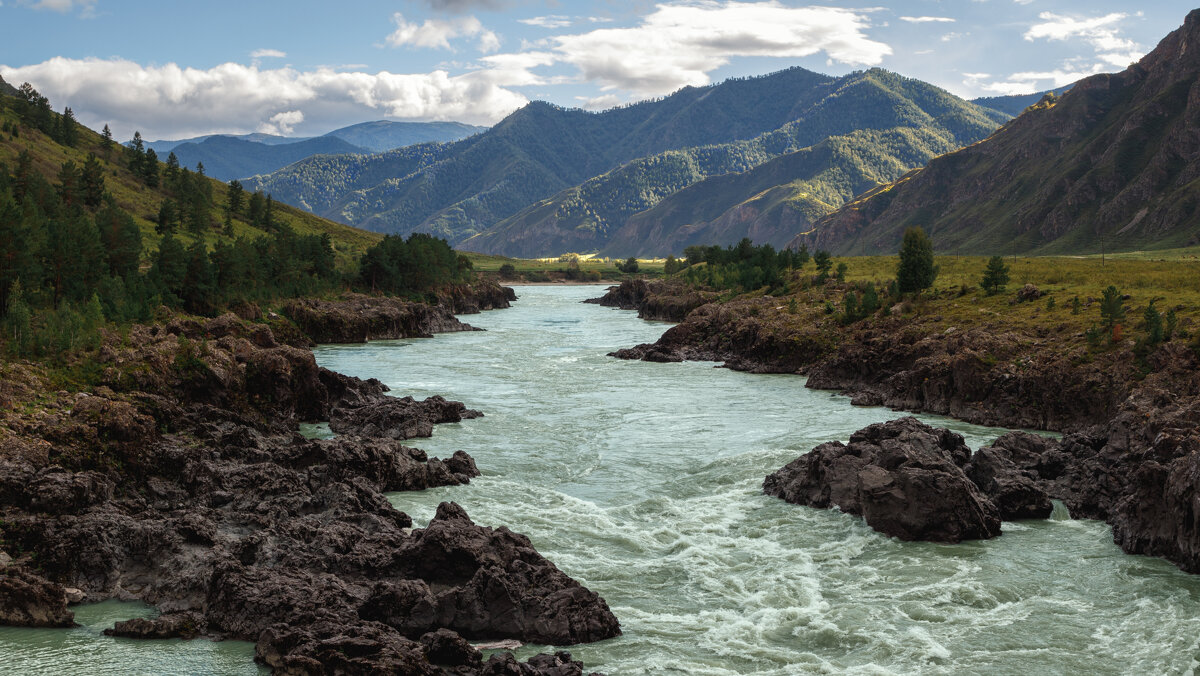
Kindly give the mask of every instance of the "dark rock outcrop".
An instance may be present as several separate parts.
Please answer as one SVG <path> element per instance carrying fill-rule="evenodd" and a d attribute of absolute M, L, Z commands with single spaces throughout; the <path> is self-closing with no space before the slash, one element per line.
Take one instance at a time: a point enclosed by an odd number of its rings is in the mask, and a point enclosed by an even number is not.
<path fill-rule="evenodd" d="M 962 437 L 947 430 L 934 429 L 910 417 L 868 426 L 852 435 L 848 446 L 838 442 L 824 443 L 766 478 L 763 491 L 792 503 L 822 508 L 837 507 L 848 513 L 862 516 L 870 527 L 899 539 L 944 542 L 989 538 L 1000 534 L 1000 514 L 962 470 L 970 455 Z"/>
<path fill-rule="evenodd" d="M 417 337 L 429 337 L 436 333 L 476 330 L 455 318 L 451 308 L 439 305 L 433 306 L 395 298 L 348 294 L 344 299 L 335 301 L 316 299 L 301 299 L 290 301 L 283 308 L 284 313 L 309 337 L 317 343 L 361 343 L 369 341 Z"/>
<path fill-rule="evenodd" d="M 336 433 L 403 440 L 413 438 L 431 436 L 435 424 L 454 423 L 483 416 L 479 411 L 468 409 L 460 402 L 448 401 L 440 396 L 434 396 L 418 402 L 411 397 L 396 398 L 381 397 L 357 407 L 346 406 L 335 408 L 330 415 L 330 429 Z"/>
<path fill-rule="evenodd" d="M 0 570 L 1 623 L 71 623 L 63 583 L 92 599 L 137 598 L 160 608 L 162 616 L 117 623 L 112 635 L 148 638 L 205 635 L 259 641 L 259 659 L 280 673 L 493 673 L 483 660 L 441 666 L 430 659 L 453 659 L 454 635 L 513 638 L 561 645 L 616 636 L 620 626 L 603 601 L 540 556 L 522 535 L 475 525 L 457 505 L 443 504 L 428 528 L 413 530 L 411 518 L 393 508 L 382 492 L 462 484 L 479 474 L 472 457 L 460 451 L 441 461 L 398 440 L 430 431 L 436 423 L 478 416 L 462 404 L 435 397 L 420 402 L 386 396 L 382 383 L 349 378 L 317 367 L 310 352 L 283 343 L 230 315 L 206 322 L 183 320 L 166 327 L 134 327 L 126 342 L 101 349 L 108 385 L 83 398 L 62 394 L 40 407 L 0 409 L 0 421 L 10 433 L 0 454 L 0 539 L 37 557 L 39 576 L 11 566 Z M 307 440 L 295 433 L 297 421 L 317 421 L 336 414 L 347 425 L 331 440 Z M 527 663 L 513 663 L 519 674 L 579 673 Z M 10 382 L 2 391 L 37 396 L 37 389 Z M 433 631 L 437 638 L 426 645 L 418 640 Z"/>
<path fill-rule="evenodd" d="M 698 290 L 679 281 L 634 279 L 622 281 L 619 285 L 609 288 L 604 296 L 587 300 L 583 302 L 627 310 L 637 310 L 639 319 L 656 320 L 677 322 L 682 321 L 691 311 L 715 298 L 716 293 Z"/>
<path fill-rule="evenodd" d="M 21 565 L 12 565 L 0 569 L 0 625 L 28 627 L 75 627 L 74 615 L 67 607 L 66 592 L 62 586 L 50 581 Z"/>
<path fill-rule="evenodd" d="M 984 447 L 975 452 L 964 468 L 966 474 L 996 506 L 1003 520 L 1048 518 L 1053 508 L 1049 495 L 1040 483 L 1036 467 L 1041 454 L 1046 447 L 1046 440 L 1033 434 L 1017 432 L 1001 436 L 991 447 Z"/>
<path fill-rule="evenodd" d="M 104 634 L 111 636 L 145 639 L 157 639 L 178 638 L 191 639 L 205 634 L 207 630 L 207 622 L 202 614 L 195 612 L 181 612 L 162 615 L 152 619 L 136 618 L 129 620 L 116 622 L 113 627 L 104 630 Z"/>

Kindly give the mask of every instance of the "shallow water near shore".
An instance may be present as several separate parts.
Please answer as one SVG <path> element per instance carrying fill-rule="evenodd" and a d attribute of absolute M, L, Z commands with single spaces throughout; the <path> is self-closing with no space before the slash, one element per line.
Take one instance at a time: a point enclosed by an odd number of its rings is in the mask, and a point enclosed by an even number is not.
<path fill-rule="evenodd" d="M 434 437 L 411 442 L 442 458 L 461 448 L 474 456 L 483 475 L 467 486 L 389 495 L 421 527 L 444 499 L 459 502 L 477 523 L 523 532 L 557 566 L 603 596 L 622 623 L 623 637 L 569 649 L 588 669 L 616 675 L 677 673 L 702 675 L 846 673 L 1127 674 L 1194 673 L 1200 662 L 1200 576 L 1188 576 L 1163 560 L 1122 554 L 1104 523 L 1064 519 L 1005 524 L 1002 538 L 956 545 L 899 542 L 874 532 L 853 516 L 789 505 L 760 493 L 763 477 L 821 442 L 845 438 L 864 425 L 906 415 L 885 409 L 851 407 L 847 398 L 805 388 L 801 376 L 741 374 L 706 363 L 660 364 L 615 360 L 605 353 L 655 339 L 670 325 L 637 320 L 635 313 L 579 303 L 604 287 L 522 287 L 513 308 L 462 317 L 485 331 L 315 349 L 319 364 L 351 375 L 381 378 L 397 396 L 446 396 L 483 411 L 486 417 L 435 428 Z M 143 604 L 110 602 L 75 608 L 80 628 L 68 630 L 0 628 L 0 674 L 257 674 L 250 642 L 116 640 L 100 634 L 115 621 L 154 613 Z M 917 417 L 960 432 L 974 449 L 1004 432 L 933 416 Z M 305 433 L 327 436 L 328 426 L 308 426 Z M 548 647 L 525 646 L 521 658 Z"/>
<path fill-rule="evenodd" d="M 760 493 L 763 477 L 823 441 L 842 439 L 867 424 L 905 415 L 888 409 L 851 407 L 847 398 L 805 388 L 801 376 L 741 374 L 706 363 L 658 364 L 615 360 L 606 352 L 656 339 L 669 325 L 638 320 L 634 313 L 579 303 L 604 287 L 523 287 L 513 308 L 463 318 L 488 331 L 316 349 L 319 364 L 351 375 L 380 378 L 399 396 L 442 395 L 483 411 L 486 417 L 437 427 L 433 437 L 412 442 L 442 458 L 461 448 L 474 456 L 483 474 L 468 486 L 389 495 L 394 505 L 425 525 L 441 500 L 456 500 L 478 524 L 508 527 L 529 536 L 542 554 L 605 598 L 622 623 L 624 637 L 569 649 L 588 669 L 615 674 L 990 673 L 1191 673 L 1200 661 L 1200 581 L 1162 560 L 1124 555 L 1113 543 L 1110 528 L 1101 522 L 1057 520 L 1004 523 L 1004 536 L 991 541 L 949 545 L 899 542 L 876 533 L 851 515 L 790 505 Z M 1004 432 L 933 416 L 917 416 L 963 434 L 974 449 Z M 527 645 L 522 657 L 546 649 Z"/>
<path fill-rule="evenodd" d="M 72 607 L 78 627 L 70 629 L 40 629 L 0 627 L 0 673 L 15 676 L 109 676 L 117 674 L 135 676 L 154 676 L 170 674 L 212 674 L 247 675 L 268 674 L 269 670 L 254 664 L 254 643 L 235 641 L 216 642 L 202 639 L 186 641 L 176 639 L 160 640 L 143 640 L 107 637 L 102 632 L 118 621 L 139 617 L 154 617 L 158 613 L 152 608 L 140 602 L 106 601 Z"/>

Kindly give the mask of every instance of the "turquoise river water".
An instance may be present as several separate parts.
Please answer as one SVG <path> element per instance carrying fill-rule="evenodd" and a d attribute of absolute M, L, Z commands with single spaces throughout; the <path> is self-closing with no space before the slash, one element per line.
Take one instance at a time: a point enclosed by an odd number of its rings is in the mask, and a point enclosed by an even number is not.
<path fill-rule="evenodd" d="M 601 288 L 520 286 L 514 308 L 464 318 L 486 331 L 315 349 L 319 364 L 351 375 L 380 378 L 398 395 L 443 395 L 483 411 L 486 417 L 437 427 L 433 438 L 413 442 L 442 458 L 460 448 L 473 455 L 483 475 L 468 486 L 389 496 L 421 526 L 443 500 L 457 501 L 480 525 L 506 525 L 529 536 L 541 554 L 605 598 L 623 625 L 623 637 L 569 648 L 589 669 L 617 674 L 1079 674 L 1192 674 L 1200 663 L 1200 577 L 1185 575 L 1163 560 L 1122 554 L 1104 523 L 1064 519 L 1004 524 L 1004 535 L 991 541 L 948 545 L 900 542 L 874 532 L 853 516 L 790 505 L 760 493 L 763 477 L 823 441 L 842 439 L 867 424 L 903 415 L 883 408 L 858 408 L 830 392 L 807 390 L 801 376 L 741 374 L 706 363 L 662 364 L 619 361 L 605 353 L 657 338 L 668 325 L 637 320 L 635 314 L 581 303 Z M 82 628 L 73 630 L 0 629 L 0 670 L 9 673 L 256 673 L 249 643 L 109 640 L 98 633 L 113 620 L 149 610 L 134 604 L 106 603 L 79 608 Z M 974 449 L 1004 432 L 933 416 L 918 417 L 962 433 Z M 525 646 L 520 657 L 546 648 Z"/>

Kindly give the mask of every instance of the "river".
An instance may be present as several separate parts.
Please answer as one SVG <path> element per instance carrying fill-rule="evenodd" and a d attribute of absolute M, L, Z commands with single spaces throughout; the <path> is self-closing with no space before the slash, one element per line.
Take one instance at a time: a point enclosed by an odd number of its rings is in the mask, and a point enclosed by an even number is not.
<path fill-rule="evenodd" d="M 1004 535 L 991 541 L 948 545 L 900 542 L 874 532 L 855 516 L 787 504 L 760 492 L 763 477 L 823 441 L 845 438 L 863 426 L 903 415 L 886 409 L 852 407 L 844 396 L 805 389 L 803 377 L 738 373 L 706 363 L 661 364 L 620 361 L 604 355 L 614 349 L 655 340 L 668 325 L 637 320 L 635 314 L 581 303 L 600 287 L 518 287 L 520 299 L 512 308 L 463 318 L 485 331 L 315 349 L 319 364 L 350 375 L 380 378 L 398 395 L 443 395 L 483 411 L 486 417 L 437 427 L 433 437 L 413 443 L 442 458 L 461 448 L 472 455 L 483 474 L 468 486 L 389 495 L 393 504 L 423 526 L 443 499 L 459 502 L 477 523 L 521 531 L 557 566 L 603 596 L 622 623 L 623 637 L 569 649 L 590 670 L 624 674 L 986 673 L 991 674 L 1192 673 L 1200 663 L 1200 582 L 1163 560 L 1122 554 L 1104 523 L 1064 519 L 1003 524 Z M 98 626 L 71 631 L 0 629 L 0 657 L 17 673 L 107 673 L 105 663 L 135 673 L 254 673 L 251 645 L 237 642 L 138 642 L 100 637 Z M 1004 432 L 935 416 L 917 417 L 962 433 L 974 449 Z M 116 616 L 131 606 L 105 605 L 82 607 L 83 618 Z M 27 647 L 40 641 L 54 646 L 43 658 Z M 67 663 L 74 650 L 90 657 Z M 546 649 L 525 646 L 519 657 Z"/>

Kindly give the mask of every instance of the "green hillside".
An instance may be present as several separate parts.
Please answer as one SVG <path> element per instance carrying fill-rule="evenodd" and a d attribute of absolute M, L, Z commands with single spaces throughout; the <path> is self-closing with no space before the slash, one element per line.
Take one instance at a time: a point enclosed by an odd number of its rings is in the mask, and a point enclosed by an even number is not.
<path fill-rule="evenodd" d="M 161 238 L 156 229 L 158 215 L 163 201 L 177 198 L 165 184 L 151 189 L 129 169 L 122 146 L 115 144 L 106 152 L 100 133 L 78 125 L 78 137 L 73 147 L 60 144 L 36 127 L 22 122 L 17 110 L 20 100 L 12 96 L 0 96 L 0 120 L 6 126 L 16 127 L 17 133 L 0 133 L 0 162 L 11 169 L 15 167 L 22 152 L 28 153 L 35 173 L 53 179 L 68 161 L 81 168 L 93 153 L 103 170 L 105 188 L 113 197 L 117 205 L 131 216 L 140 229 L 146 257 L 154 253 Z M 300 209 L 276 202 L 275 209 L 277 219 L 302 235 L 327 234 L 339 259 L 346 262 L 355 261 L 369 246 L 382 239 L 381 235 L 330 221 Z M 207 214 L 211 227 L 197 235 L 183 228 L 177 235 L 186 245 L 197 239 L 203 240 L 210 248 L 219 241 L 229 238 L 223 234 L 224 208 L 228 201 L 229 185 L 214 179 L 203 179 L 212 194 Z M 267 233 L 252 224 L 244 212 L 232 218 L 233 237 L 259 237 Z"/>
<path fill-rule="evenodd" d="M 601 250 L 607 255 L 664 255 L 682 251 L 679 241 L 731 244 L 750 233 L 747 229 L 705 229 L 701 225 L 772 186 L 800 181 L 796 192 L 817 196 L 800 210 L 807 215 L 797 221 L 789 215 L 752 227 L 754 241 L 784 244 L 816 218 L 832 210 L 857 193 L 896 178 L 934 156 L 980 140 L 996 129 L 1004 118 L 1000 113 L 973 105 L 931 85 L 874 68 L 821 84 L 791 122 L 753 139 L 668 152 L 640 158 L 529 207 L 460 245 L 465 249 L 525 257 L 551 255 L 559 252 Z M 763 163 L 843 135 L 844 141 L 755 173 Z M 865 130 L 879 132 L 898 130 L 890 134 L 860 134 Z M 749 170 L 751 177 L 735 177 Z M 770 210 L 768 220 L 780 214 Z"/>
<path fill-rule="evenodd" d="M 302 205 L 321 215 L 380 232 L 429 231 L 457 243 L 536 202 L 635 159 L 667 151 L 750 139 L 780 128 L 826 96 L 834 78 L 795 68 L 761 77 L 731 80 L 705 88 L 688 87 L 660 100 L 648 101 L 599 113 L 565 109 L 542 102 L 531 103 L 483 133 L 449 145 L 430 144 L 353 161 L 321 158 L 302 161 L 252 183 L 291 204 Z"/>

